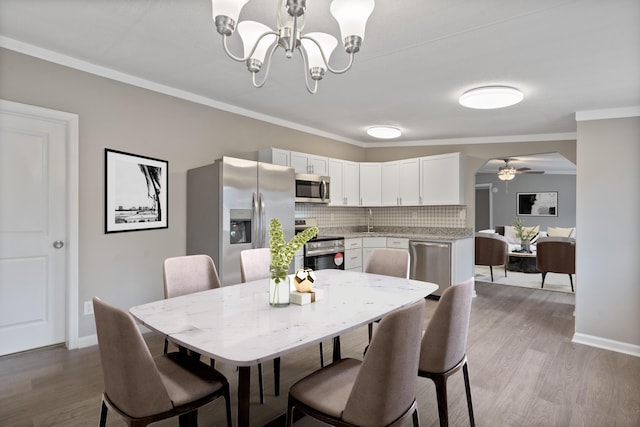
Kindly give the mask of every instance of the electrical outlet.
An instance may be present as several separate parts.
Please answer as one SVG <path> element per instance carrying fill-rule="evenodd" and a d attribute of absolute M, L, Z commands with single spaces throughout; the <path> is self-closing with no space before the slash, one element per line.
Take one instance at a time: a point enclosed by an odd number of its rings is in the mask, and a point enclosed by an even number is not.
<path fill-rule="evenodd" d="M 90 315 L 94 314 L 93 306 L 92 301 L 85 301 L 84 304 L 84 315 Z"/>

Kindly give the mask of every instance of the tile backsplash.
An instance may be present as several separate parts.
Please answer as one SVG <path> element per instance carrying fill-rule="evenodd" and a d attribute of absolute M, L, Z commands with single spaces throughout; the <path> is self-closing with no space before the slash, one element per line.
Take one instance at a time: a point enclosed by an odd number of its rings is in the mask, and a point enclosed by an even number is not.
<path fill-rule="evenodd" d="M 370 224 L 375 227 L 427 227 L 466 228 L 466 206 L 426 206 L 404 207 L 371 207 Z M 369 208 L 359 207 L 333 207 L 321 205 L 305 204 L 295 204 L 295 218 L 316 218 L 320 229 L 325 228 L 366 226 L 369 214 Z"/>

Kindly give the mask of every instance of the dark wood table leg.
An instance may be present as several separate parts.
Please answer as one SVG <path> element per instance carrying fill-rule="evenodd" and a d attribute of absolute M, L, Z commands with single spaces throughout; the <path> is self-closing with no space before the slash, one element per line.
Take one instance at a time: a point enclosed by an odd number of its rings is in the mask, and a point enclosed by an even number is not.
<path fill-rule="evenodd" d="M 250 423 L 250 373 L 251 369 L 250 366 L 240 366 L 238 369 L 238 392 L 237 415 L 237 427 L 249 427 Z"/>
<path fill-rule="evenodd" d="M 338 336 L 333 338 L 333 362 L 335 362 L 341 359 L 341 358 L 340 337 Z"/>
<path fill-rule="evenodd" d="M 273 363 L 274 375 L 274 388 L 275 396 L 279 396 L 280 392 L 280 370 L 281 360 L 279 357 L 274 359 Z"/>

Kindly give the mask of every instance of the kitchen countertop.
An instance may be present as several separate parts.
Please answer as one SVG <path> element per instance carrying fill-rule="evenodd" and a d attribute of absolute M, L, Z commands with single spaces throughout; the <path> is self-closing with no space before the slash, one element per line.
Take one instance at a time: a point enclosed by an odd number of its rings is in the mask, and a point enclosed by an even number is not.
<path fill-rule="evenodd" d="M 339 228 L 321 228 L 319 235 L 340 235 L 346 238 L 375 237 L 387 237 L 406 238 L 418 240 L 443 240 L 450 241 L 464 239 L 473 237 L 473 228 L 467 228 L 424 227 L 374 227 L 373 231 L 367 232 L 365 227 L 359 227 Z"/>

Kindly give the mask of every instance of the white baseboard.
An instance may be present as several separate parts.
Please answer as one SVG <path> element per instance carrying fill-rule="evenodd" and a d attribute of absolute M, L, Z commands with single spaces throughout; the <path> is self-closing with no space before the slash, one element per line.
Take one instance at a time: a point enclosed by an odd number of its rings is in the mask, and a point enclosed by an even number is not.
<path fill-rule="evenodd" d="M 96 345 L 98 344 L 97 335 L 98 334 L 94 334 L 92 335 L 85 336 L 81 337 L 78 337 L 77 341 L 77 348 L 84 348 Z"/>
<path fill-rule="evenodd" d="M 77 348 L 84 348 L 96 345 L 98 344 L 97 334 L 89 335 L 77 338 Z M 138 328 L 143 335 L 147 333 L 152 332 L 151 330 L 142 325 L 138 325 Z"/>
<path fill-rule="evenodd" d="M 612 351 L 627 354 L 633 356 L 640 357 L 640 345 L 636 345 L 604 338 L 583 334 L 575 333 L 571 342 L 577 343 Z"/>

